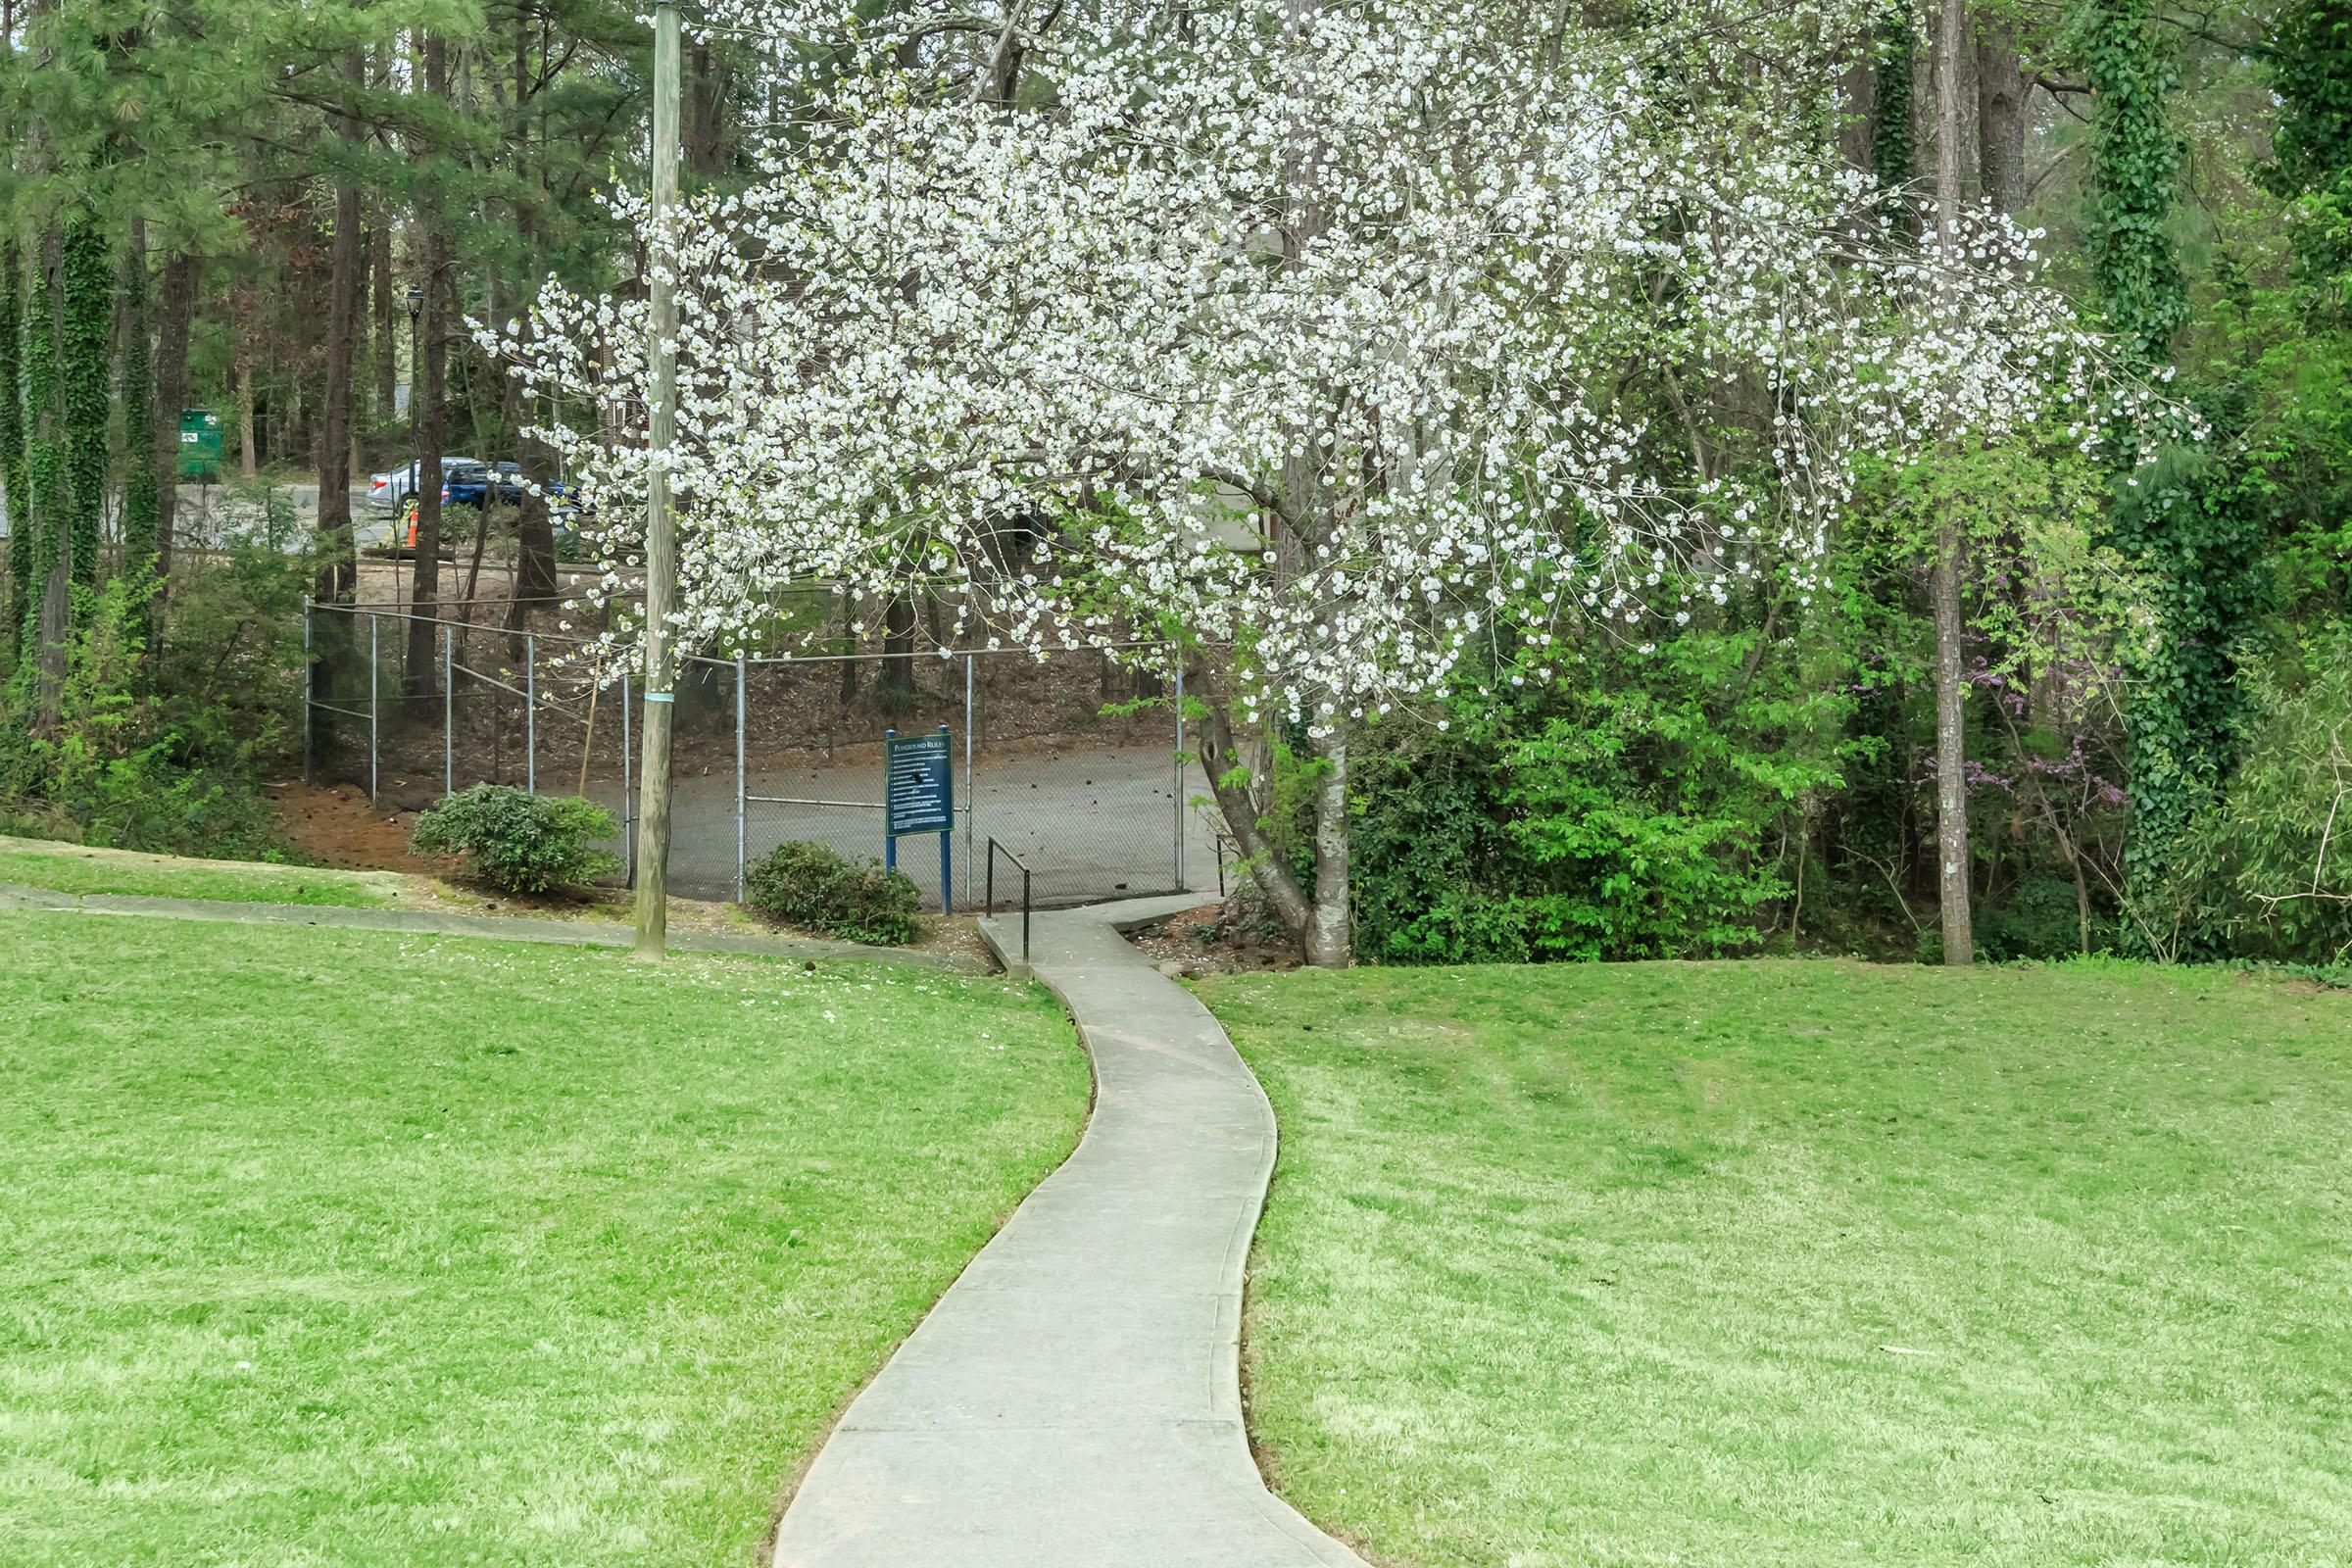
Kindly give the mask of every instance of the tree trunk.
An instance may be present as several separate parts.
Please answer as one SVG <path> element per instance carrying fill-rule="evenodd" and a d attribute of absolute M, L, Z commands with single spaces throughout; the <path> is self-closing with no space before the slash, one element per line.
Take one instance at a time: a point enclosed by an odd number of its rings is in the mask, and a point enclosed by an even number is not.
<path fill-rule="evenodd" d="M 883 662 L 877 680 L 877 695 L 888 701 L 904 702 L 912 698 L 915 690 L 913 656 L 917 618 L 915 606 L 911 594 L 901 592 L 890 600 L 885 610 Z"/>
<path fill-rule="evenodd" d="M 251 328 L 250 320 L 241 316 L 236 332 L 236 347 L 233 370 L 237 400 L 240 448 L 240 470 L 243 477 L 251 479 L 258 475 L 258 457 L 255 425 L 256 406 L 249 336 Z"/>
<path fill-rule="evenodd" d="M 1979 20 L 1976 44 L 1980 183 L 1984 198 L 2000 213 L 2014 215 L 2024 208 L 2027 190 L 2025 159 L 2028 86 L 2016 45 L 2014 21 L 1997 15 L 1988 15 Z"/>
<path fill-rule="evenodd" d="M 60 714 L 67 662 L 70 554 L 69 510 L 64 499 L 65 436 L 61 404 L 59 338 L 63 328 L 58 283 L 58 233 L 53 223 L 40 236 L 22 310 L 24 321 L 23 377 L 28 482 L 25 513 L 33 534 L 32 573 L 38 584 L 38 598 L 28 616 L 29 645 L 23 652 L 35 670 L 35 729 L 42 734 L 54 730 Z"/>
<path fill-rule="evenodd" d="M 1315 874 L 1312 906 L 1302 945 L 1308 963 L 1323 967 L 1348 967 L 1352 961 L 1349 838 L 1347 800 L 1348 751 L 1346 730 L 1341 727 L 1320 744 L 1320 760 L 1323 770 L 1316 783 L 1314 806 Z"/>
<path fill-rule="evenodd" d="M 845 714 L 855 707 L 858 695 L 858 655 L 860 651 L 858 629 L 858 601 L 855 595 L 843 590 L 841 597 L 843 653 L 849 656 L 840 661 L 839 708 Z"/>
<path fill-rule="evenodd" d="M 1958 522 L 1947 511 L 1937 527 L 1931 592 L 1936 649 L 1937 845 L 1940 922 L 1945 964 L 1957 966 L 1973 962 L 1973 929 L 1970 907 L 1970 842 L 1967 802 L 1963 621 L 1961 591 L 1963 538 Z M 1962 106 L 1961 76 L 1966 35 L 1964 0 L 1940 0 L 1935 63 L 1936 94 L 1936 194 L 1938 229 L 1947 255 L 1957 246 L 1962 196 L 1961 145 L 1965 122 Z"/>
<path fill-rule="evenodd" d="M 1206 667 L 1197 662 L 1188 671 L 1188 694 L 1200 697 L 1204 744 L 1204 770 L 1230 834 L 1246 858 L 1251 862 L 1250 877 L 1289 931 L 1304 945 L 1314 912 L 1301 887 L 1262 826 L 1260 806 L 1248 779 L 1239 776 L 1245 764 L 1234 736 L 1227 705 L 1216 696 Z"/>
<path fill-rule="evenodd" d="M 682 154 L 686 171 L 700 178 L 715 177 L 729 161 L 726 139 L 726 105 L 732 78 L 732 63 L 710 43 L 689 43 L 685 63 L 686 87 L 682 132 Z"/>
<path fill-rule="evenodd" d="M 443 400 L 447 327 L 444 246 L 440 222 L 429 200 L 420 202 L 416 217 L 422 278 L 421 365 L 414 393 L 418 453 L 416 529 L 412 564 L 412 606 L 404 682 L 413 706 L 421 706 L 437 692 L 435 612 L 437 609 L 441 524 L 442 450 L 445 443 Z M 446 91 L 446 46 L 438 34 L 427 34 L 422 43 L 424 91 L 437 99 Z"/>
<path fill-rule="evenodd" d="M 122 569 L 145 576 L 153 572 L 160 534 L 160 500 L 157 474 L 151 462 L 159 427 L 145 222 L 134 216 L 122 257 L 119 297 L 123 325 L 120 400 L 122 411 Z"/>
<path fill-rule="evenodd" d="M 319 457 L 317 524 L 320 564 L 314 596 L 322 603 L 351 604 L 356 590 L 356 556 L 350 496 L 355 357 L 364 260 L 360 189 L 348 174 L 337 181 L 329 266 L 325 377 Z M 354 88 L 365 82 L 365 61 L 356 48 L 347 55 L 346 68 Z M 362 134 L 356 119 L 339 117 L 338 133 L 347 144 L 356 144 Z"/>
<path fill-rule="evenodd" d="M 0 223 L 0 492 L 4 492 L 9 523 L 9 594 L 6 607 L 6 634 L 10 648 L 22 648 L 31 600 L 34 532 L 25 465 L 22 365 L 22 322 L 24 269 L 15 234 Z"/>
<path fill-rule="evenodd" d="M 177 521 L 177 484 L 180 448 L 178 428 L 185 401 L 188 349 L 198 290 L 200 266 L 198 257 L 175 249 L 164 266 L 160 290 L 156 368 L 157 425 L 153 460 L 157 473 L 159 521 L 157 545 L 157 575 L 167 586 Z"/>
<path fill-rule="evenodd" d="M 1874 122 L 1877 106 L 1878 68 L 1867 48 L 1861 58 L 1849 65 L 1841 75 L 1841 94 L 1846 118 L 1838 128 L 1837 145 L 1840 159 L 1850 167 L 1867 172 L 1873 169 Z"/>

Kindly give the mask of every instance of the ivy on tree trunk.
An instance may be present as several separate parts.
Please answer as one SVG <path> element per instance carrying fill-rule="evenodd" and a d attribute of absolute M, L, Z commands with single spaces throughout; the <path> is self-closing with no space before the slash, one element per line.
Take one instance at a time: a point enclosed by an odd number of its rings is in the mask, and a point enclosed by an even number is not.
<path fill-rule="evenodd" d="M 34 572 L 32 558 L 33 531 L 28 524 L 29 501 L 26 483 L 22 370 L 22 257 L 14 234 L 0 238 L 0 487 L 4 489 L 11 525 L 9 552 L 9 593 L 5 612 L 12 647 L 23 635 Z"/>
<path fill-rule="evenodd" d="M 2260 614 L 2257 531 L 2243 459 L 2225 453 L 2179 451 L 2145 471 L 2118 474 L 2108 524 L 2115 544 L 2142 567 L 2158 624 L 2132 667 L 2128 722 L 2131 815 L 2125 849 L 2128 899 L 2140 912 L 2133 932 L 2146 945 L 2162 935 L 2164 893 L 2193 819 L 2218 799 L 2238 751 L 2237 654 Z M 2093 192 L 2084 244 L 2107 323 L 2150 370 L 2170 363 L 2173 338 L 2189 317 L 2187 286 L 2169 230 L 2181 161 L 2181 141 L 2168 120 L 2167 100 L 2180 79 L 2149 0 L 2098 0 L 2083 13 L 2073 41 L 2093 97 Z"/>
<path fill-rule="evenodd" d="M 58 357 L 63 416 L 70 582 L 79 593 L 73 612 L 77 620 L 87 612 L 86 597 L 99 583 L 103 517 L 110 477 L 109 423 L 110 340 L 116 272 L 97 215 L 84 210 L 70 215 L 64 226 L 60 257 L 65 317 Z"/>
<path fill-rule="evenodd" d="M 155 361 L 150 335 L 150 309 L 143 223 L 133 222 L 131 242 L 125 246 L 122 271 L 122 301 L 126 319 L 122 378 L 123 475 L 122 521 L 123 570 L 140 574 L 152 572 L 158 560 L 161 522 L 158 470 L 150 456 L 156 445 Z"/>

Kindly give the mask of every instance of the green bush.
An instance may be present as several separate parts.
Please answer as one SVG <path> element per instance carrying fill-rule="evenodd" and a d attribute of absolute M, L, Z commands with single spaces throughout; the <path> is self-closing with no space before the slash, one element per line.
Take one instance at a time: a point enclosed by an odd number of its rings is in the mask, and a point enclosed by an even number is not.
<path fill-rule="evenodd" d="M 2250 668 L 2245 684 L 2255 719 L 2225 802 L 2205 809 L 2192 827 L 2170 891 L 2176 903 L 2166 911 L 2189 932 L 2188 953 L 2313 965 L 2339 964 L 2352 955 L 2352 634 L 2316 650 L 2315 671 L 2294 681 Z"/>
<path fill-rule="evenodd" d="M 1515 686 L 1483 669 L 1465 672 L 1445 731 L 1405 723 L 1361 750 L 1349 796 L 1355 823 L 1352 892 L 1360 956 L 1390 963 L 1537 961 L 1693 956 L 1748 951 L 1760 941 L 1759 910 L 1792 891 L 1767 840 L 1795 817 L 1802 796 L 1839 783 L 1834 727 L 1851 703 L 1826 681 L 1804 690 L 1783 666 L 1751 684 L 1742 672 L 1749 637 L 1692 629 L 1642 656 L 1624 654 L 1599 639 L 1560 680 Z"/>
<path fill-rule="evenodd" d="M 905 874 L 873 860 L 855 861 L 816 842 L 785 842 L 747 868 L 745 905 L 774 918 L 823 931 L 840 939 L 881 945 L 900 945 L 915 940 L 920 894 L 915 884 Z"/>
<path fill-rule="evenodd" d="M 146 633 L 153 583 L 119 577 L 86 600 L 86 614 L 72 634 L 51 721 L 40 722 L 34 671 L 19 669 L 0 699 L 0 818 L 13 832 L 155 853 L 257 858 L 282 858 L 274 840 L 274 816 L 238 764 L 244 756 L 206 744 L 203 735 L 219 723 L 200 698 L 169 698 L 150 689 Z"/>
<path fill-rule="evenodd" d="M 609 812 L 585 799 L 539 796 L 511 786 L 482 784 L 446 799 L 420 816 L 410 847 L 417 854 L 465 855 L 472 871 L 493 885 L 515 894 L 539 894 L 561 887 L 581 886 L 622 868 L 615 856 L 591 847 L 592 841 L 612 836 L 618 829 Z"/>

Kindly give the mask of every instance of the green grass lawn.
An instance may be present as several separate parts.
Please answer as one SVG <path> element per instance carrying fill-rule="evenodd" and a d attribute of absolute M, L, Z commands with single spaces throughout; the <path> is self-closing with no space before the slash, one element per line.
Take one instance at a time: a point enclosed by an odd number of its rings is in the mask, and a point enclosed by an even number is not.
<path fill-rule="evenodd" d="M 608 953 L 322 930 L 0 912 L 0 1560 L 13 1565 L 478 1565 L 750 1564 L 784 1487 L 841 1406 L 1031 1186 L 1068 1152 L 1085 1114 L 1088 1073 L 1067 1022 L 1040 990 L 894 966 L 687 957 L 659 970 Z"/>
<path fill-rule="evenodd" d="M 401 880 L 398 875 L 235 861 L 209 861 L 90 848 L 72 844 L 0 837 L 0 882 L 71 894 L 120 894 L 222 901 L 368 907 L 391 905 Z"/>
<path fill-rule="evenodd" d="M 1248 1337 L 1252 1425 L 1288 1496 L 1387 1562 L 1433 1565 L 1763 1565 L 2340 1564 L 2352 1562 L 2352 998 L 2219 973 L 2096 965 L 1952 972 L 1820 961 L 1285 974 L 1205 980 L 1200 988 L 1269 1090 L 1283 1127 L 1281 1159 L 1253 1268 Z"/>

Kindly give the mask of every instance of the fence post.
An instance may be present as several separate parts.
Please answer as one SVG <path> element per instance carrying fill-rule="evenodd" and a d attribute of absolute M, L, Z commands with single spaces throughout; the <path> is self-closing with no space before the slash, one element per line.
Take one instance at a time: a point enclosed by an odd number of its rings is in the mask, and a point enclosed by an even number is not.
<path fill-rule="evenodd" d="M 378 645 L 379 617 L 370 613 L 369 658 L 370 682 L 369 705 L 369 746 L 370 803 L 374 802 L 378 795 L 378 689 L 379 685 Z"/>
<path fill-rule="evenodd" d="M 941 882 L 942 915 L 952 915 L 954 906 L 952 888 L 952 863 L 953 820 L 948 830 L 940 834 L 939 852 Z M 939 727 L 940 738 L 945 741 L 949 740 L 949 726 L 943 722 Z M 952 787 L 952 770 L 948 779 Z M 887 794 L 888 783 L 886 775 L 885 789 Z"/>
<path fill-rule="evenodd" d="M 633 889 L 636 881 L 637 847 L 632 825 L 635 801 L 632 772 L 631 714 L 632 673 L 624 667 L 621 680 L 621 752 L 623 771 L 621 825 L 626 848 L 627 865 L 626 885 Z"/>
<path fill-rule="evenodd" d="M 964 656 L 965 668 L 964 716 L 964 798 L 965 884 L 966 904 L 970 902 L 970 866 L 974 852 L 974 820 L 976 809 L 976 797 L 974 790 L 974 655 L 968 652 Z"/>
<path fill-rule="evenodd" d="M 735 731 L 737 861 L 736 900 L 740 904 L 745 897 L 748 777 L 746 763 L 746 710 L 747 665 L 745 653 L 739 651 L 735 659 Z"/>
<path fill-rule="evenodd" d="M 445 750 L 444 798 L 454 794 L 454 655 L 456 639 L 455 626 L 445 624 L 442 628 Z"/>
<path fill-rule="evenodd" d="M 525 638 L 526 766 L 526 791 L 536 794 L 535 771 L 535 722 L 536 712 L 535 690 L 535 635 L 526 631 Z"/>
<path fill-rule="evenodd" d="M 302 779 L 307 788 L 313 781 L 313 744 L 315 686 L 315 667 L 312 657 L 313 629 L 313 600 L 307 592 L 303 598 L 303 655 L 304 676 L 303 694 L 304 710 L 302 732 Z"/>
<path fill-rule="evenodd" d="M 1185 765 L 1185 702 L 1184 667 L 1180 650 L 1172 649 L 1173 680 L 1175 707 L 1174 819 L 1173 829 L 1175 889 L 1180 892 L 1187 890 L 1184 861 L 1185 834 L 1185 804 L 1184 795 Z"/>

